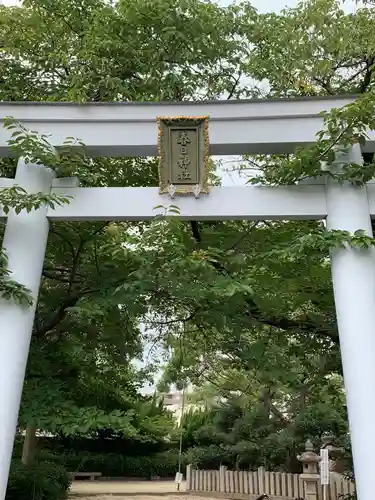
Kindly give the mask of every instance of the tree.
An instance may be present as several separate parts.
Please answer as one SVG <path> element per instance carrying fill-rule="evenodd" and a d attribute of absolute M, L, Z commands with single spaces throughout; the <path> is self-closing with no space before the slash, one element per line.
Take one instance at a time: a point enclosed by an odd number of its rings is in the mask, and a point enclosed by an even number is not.
<path fill-rule="evenodd" d="M 182 99 L 203 96 L 213 98 L 224 92 L 236 96 L 239 78 L 236 68 L 239 58 L 233 11 L 200 1 L 118 2 L 114 5 L 99 0 L 49 2 L 44 0 L 25 0 L 21 7 L 0 7 L 2 50 L 0 100 L 94 101 Z M 158 415 L 153 419 L 146 416 L 133 426 L 134 400 L 128 405 L 123 397 L 133 399 L 139 378 L 129 366 L 132 359 L 140 355 L 141 348 L 139 322 L 147 309 L 146 296 L 139 289 L 136 274 L 143 261 L 135 252 L 124 250 L 124 245 L 131 244 L 134 232 L 143 229 L 130 224 L 54 224 L 51 228 L 34 330 L 20 418 L 21 426 L 29 424 L 28 442 L 32 443 L 36 427 L 67 433 L 86 433 L 100 426 L 108 426 L 132 435 L 141 429 L 158 425 Z M 16 128 L 13 145 L 16 153 L 26 155 L 55 169 L 59 175 L 78 175 L 83 185 L 148 185 L 157 183 L 156 161 L 152 159 L 87 159 L 79 150 L 77 155 L 68 151 L 55 154 L 44 137 L 38 137 L 10 122 Z M 2 191 L 2 206 L 35 209 L 42 203 L 66 201 L 35 198 L 16 190 Z M 27 291 L 10 280 L 5 253 L 1 263 L 2 292 L 6 297 L 27 301 Z M 14 177 L 15 161 L 1 160 L 1 175 Z M 124 283 L 129 286 L 127 294 L 123 285 L 120 300 L 116 289 Z M 126 383 L 127 389 L 118 395 L 118 383 Z M 100 373 L 103 387 L 92 387 Z M 121 262 L 121 267 L 113 264 L 114 253 Z M 166 423 L 159 422 L 164 432 Z"/>
<path fill-rule="evenodd" d="M 55 338 L 69 338 L 70 332 L 94 330 L 93 336 L 98 344 L 110 325 L 113 341 L 120 338 L 117 322 L 125 319 L 129 338 L 138 338 L 137 321 L 146 316 L 150 327 L 159 328 L 155 338 L 175 350 L 169 371 L 170 379 L 185 383 L 211 373 L 210 365 L 218 362 L 218 354 L 232 356 L 236 378 L 261 373 L 253 388 L 259 401 L 261 394 L 272 395 L 270 410 L 279 408 L 289 393 L 295 395 L 306 373 L 315 381 L 340 372 L 338 341 L 329 274 L 329 248 L 346 243 L 363 247 L 373 245 L 373 240 L 362 234 L 328 233 L 320 222 L 284 222 L 253 224 L 238 221 L 188 224 L 166 218 L 149 224 L 53 226 L 33 342 L 50 343 Z M 336 146 L 345 147 L 363 140 L 366 126 L 374 124 L 373 74 L 373 9 L 360 10 L 355 16 L 345 14 L 334 0 L 310 0 L 279 15 L 258 15 L 248 3 L 224 8 L 198 0 L 145 2 L 121 1 L 114 5 L 93 0 L 76 3 L 62 0 L 52 3 L 46 0 L 27 0 L 22 8 L 1 8 L 1 34 L 4 44 L 2 99 L 35 100 L 146 100 L 257 96 L 290 96 L 323 95 L 357 91 L 364 92 L 357 102 L 326 117 L 326 129 L 318 138 L 318 144 L 289 156 L 251 158 L 263 175 L 253 181 L 272 184 L 293 183 L 305 177 L 321 175 L 321 162 L 332 163 Z M 154 159 L 79 159 L 76 163 L 69 158 L 60 164 L 60 175 L 78 175 L 85 185 L 151 185 L 157 183 Z M 366 168 L 351 165 L 341 178 L 361 185 L 374 175 L 373 158 L 365 157 Z M 270 357 L 260 349 L 272 352 L 272 377 L 264 367 Z M 3 162 L 5 175 L 12 175 L 14 162 Z M 293 359 L 293 381 L 289 379 L 286 359 Z M 265 85 L 246 86 L 240 76 L 247 81 L 265 81 Z M 239 340 L 244 343 L 243 354 L 235 348 Z M 185 349 L 186 343 L 197 349 Z"/>
<path fill-rule="evenodd" d="M 372 9 L 359 9 L 355 15 L 345 13 L 342 8 L 342 2 L 335 0 L 307 0 L 299 3 L 296 8 L 285 9 L 281 14 L 260 14 L 254 22 L 252 11 L 248 13 L 245 6 L 242 26 L 242 33 L 252 48 L 248 57 L 243 63 L 244 71 L 258 80 L 267 82 L 267 96 L 278 97 L 294 96 L 356 94 L 371 90 L 374 56 L 374 38 L 373 33 L 374 13 Z"/>
<path fill-rule="evenodd" d="M 289 398 L 305 380 L 306 374 L 313 379 L 306 385 L 314 399 L 305 400 L 312 410 L 321 396 L 316 390 L 320 383 L 327 390 L 331 386 L 326 377 L 339 381 L 336 392 L 341 395 L 340 366 L 337 335 L 330 281 L 329 249 L 345 242 L 363 247 L 374 244 L 371 238 L 364 238 L 360 231 L 354 235 L 327 232 L 321 224 L 292 222 L 253 225 L 240 223 L 193 224 L 191 234 L 181 225 L 181 237 L 175 240 L 168 255 L 169 269 L 163 268 L 157 287 L 158 296 L 173 296 L 173 304 L 156 310 L 160 316 L 150 320 L 151 326 L 160 325 L 162 339 L 168 329 L 167 345 L 172 347 L 174 352 L 166 373 L 166 381 L 192 380 L 200 385 L 207 375 L 215 381 L 215 374 L 231 370 L 239 371 L 236 382 L 247 376 L 258 401 L 264 402 L 264 388 L 267 404 L 277 402 L 272 411 L 285 409 L 285 399 L 279 400 L 281 383 L 283 397 Z M 240 31 L 250 44 L 248 56 L 241 62 L 244 73 L 264 83 L 257 90 L 265 96 L 301 96 L 359 92 L 364 93 L 355 103 L 326 117 L 326 127 L 315 145 L 294 155 L 251 158 L 246 160 L 245 167 L 258 167 L 261 172 L 252 182 L 269 184 L 294 183 L 302 178 L 322 175 L 321 162 L 332 163 L 336 146 L 345 147 L 363 140 L 366 127 L 374 128 L 373 57 L 374 10 L 361 10 L 355 16 L 345 14 L 336 1 L 310 1 L 302 3 L 295 9 L 287 9 L 281 14 L 260 15 L 254 19 L 252 10 L 247 16 L 247 4 L 242 5 Z M 365 166 L 351 165 L 343 174 L 327 173 L 360 185 L 374 176 L 373 155 L 364 154 Z M 336 397 L 335 407 L 342 419 L 345 414 L 342 398 Z M 172 283 L 178 281 L 175 292 L 164 289 L 164 282 Z M 231 224 L 242 236 L 229 239 Z M 330 413 L 326 406 L 319 418 Z M 254 383 L 254 370 L 261 382 Z M 234 246 L 238 252 L 235 256 L 230 253 Z"/>
<path fill-rule="evenodd" d="M 2 7 L 3 69 L 2 99 L 23 100 L 62 100 L 85 101 L 94 99 L 105 100 L 152 100 L 173 99 L 178 100 L 203 96 L 213 98 L 227 91 L 235 94 L 238 83 L 238 63 L 240 55 L 236 38 L 236 20 L 231 9 L 221 8 L 214 4 L 192 0 L 182 2 L 178 0 L 168 0 L 149 2 L 120 1 L 113 4 L 99 0 L 72 1 L 25 0 L 21 8 L 10 8 Z"/>

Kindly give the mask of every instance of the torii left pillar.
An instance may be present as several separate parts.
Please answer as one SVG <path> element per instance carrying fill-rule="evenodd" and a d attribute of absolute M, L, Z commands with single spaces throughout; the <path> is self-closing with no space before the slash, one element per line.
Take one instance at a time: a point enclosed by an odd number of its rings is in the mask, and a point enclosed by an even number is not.
<path fill-rule="evenodd" d="M 8 266 L 12 273 L 11 278 L 22 284 L 32 292 L 33 302 L 32 307 L 22 306 L 10 301 L 0 299 L 0 448 L 0 500 L 5 499 L 9 470 L 25 373 L 33 327 L 35 311 L 49 230 L 46 206 L 29 213 L 22 211 L 18 216 L 14 213 L 9 214 L 3 241 L 3 248 L 7 253 L 9 260 Z M 27 164 L 21 159 L 18 164 L 15 180 L 16 184 L 22 187 L 29 193 L 50 193 L 54 176 L 53 172 L 41 165 Z"/>

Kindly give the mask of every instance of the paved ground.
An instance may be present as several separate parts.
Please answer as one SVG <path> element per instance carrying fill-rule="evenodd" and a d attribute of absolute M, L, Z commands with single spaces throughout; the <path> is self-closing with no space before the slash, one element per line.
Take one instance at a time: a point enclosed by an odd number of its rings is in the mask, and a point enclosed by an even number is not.
<path fill-rule="evenodd" d="M 70 498 L 77 500 L 124 500 L 125 497 L 128 500 L 157 500 L 161 496 L 148 496 L 144 495 L 138 496 L 133 496 L 129 495 L 129 496 L 108 495 L 90 496 L 86 497 L 82 495 L 77 496 L 73 496 Z M 201 500 L 203 499 L 185 495 L 181 494 L 183 495 L 178 496 L 168 495 L 162 497 L 166 500 Z M 206 498 L 203 500 L 218 500 L 216 499 L 210 499 Z"/>
<path fill-rule="evenodd" d="M 142 500 L 154 500 L 162 495 L 164 496 L 168 496 L 168 500 L 174 500 L 171 498 L 169 499 L 169 494 L 171 495 L 176 494 L 177 490 L 176 483 L 173 481 L 115 481 L 74 481 L 71 490 L 72 496 L 77 495 L 83 499 L 85 494 L 92 497 L 94 495 L 111 495 L 113 496 L 101 497 L 97 498 L 97 500 L 107 498 L 115 499 L 113 495 L 125 495 L 131 500 L 130 496 L 134 495 L 140 500 L 140 496 L 142 496 Z M 185 485 L 182 483 L 180 490 L 185 492 Z"/>
<path fill-rule="evenodd" d="M 71 491 L 70 500 L 169 500 L 223 500 L 231 497 L 230 493 L 227 498 L 221 494 L 212 493 L 212 497 L 207 493 L 197 494 L 185 493 L 185 484 L 181 484 L 180 493 L 176 492 L 176 485 L 174 481 L 145 481 L 141 482 L 131 481 L 78 481 L 73 483 Z M 254 500 L 256 496 L 246 496 L 246 500 Z M 277 497 L 280 500 L 291 500 L 285 498 Z"/>

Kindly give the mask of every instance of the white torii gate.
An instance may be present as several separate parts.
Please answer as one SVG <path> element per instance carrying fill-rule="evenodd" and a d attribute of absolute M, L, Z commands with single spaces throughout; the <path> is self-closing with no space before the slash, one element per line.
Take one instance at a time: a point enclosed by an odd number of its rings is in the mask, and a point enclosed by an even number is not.
<path fill-rule="evenodd" d="M 323 123 L 320 113 L 355 101 L 355 96 L 340 98 L 316 98 L 284 100 L 227 101 L 192 103 L 96 103 L 88 104 L 54 103 L 0 103 L 0 121 L 10 115 L 31 129 L 50 134 L 52 145 L 59 147 L 67 136 L 80 137 L 91 156 L 144 156 L 157 154 L 157 116 L 210 116 L 210 153 L 216 155 L 294 152 L 296 147 L 312 144 Z M 375 492 L 375 475 L 373 471 L 373 455 L 375 448 L 375 251 L 347 248 L 332 253 L 332 276 L 348 407 L 357 488 L 359 500 L 373 500 Z M 29 191 L 72 195 L 71 203 L 52 210 L 45 207 L 31 213 L 9 214 L 3 244 L 8 254 L 12 277 L 32 291 L 34 298 L 38 295 L 50 220 L 146 220 L 155 217 L 154 206 L 169 203 L 168 196 L 158 194 L 158 188 L 80 188 L 70 179 L 54 179 L 54 174 L 44 167 L 25 163 L 20 159 L 15 179 L 0 179 L 0 189 L 17 184 Z M 269 187 L 246 186 L 213 188 L 208 196 L 176 198 L 173 203 L 179 205 L 182 219 L 205 220 L 243 219 L 258 220 L 327 219 L 327 228 L 354 231 L 362 229 L 372 236 L 371 218 L 375 218 L 375 183 L 360 188 L 323 180 L 295 186 Z M 35 310 L 0 299 L 0 500 L 4 499 Z M 0 127 L 0 157 L 9 155 L 8 143 L 10 132 Z M 375 132 L 370 131 L 364 151 L 375 152 Z M 361 150 L 356 145 L 346 159 L 361 163 Z"/>

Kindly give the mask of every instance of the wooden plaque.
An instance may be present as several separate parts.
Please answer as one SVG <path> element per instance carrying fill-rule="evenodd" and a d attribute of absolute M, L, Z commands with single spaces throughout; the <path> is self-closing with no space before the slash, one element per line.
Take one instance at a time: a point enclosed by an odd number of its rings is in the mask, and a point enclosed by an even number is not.
<path fill-rule="evenodd" d="M 158 117 L 158 146 L 160 158 L 159 165 L 159 177 L 160 193 L 168 193 L 173 197 L 177 194 L 194 194 L 197 198 L 200 193 L 208 193 L 208 165 L 209 155 L 208 117 L 177 116 L 179 117 Z"/>

